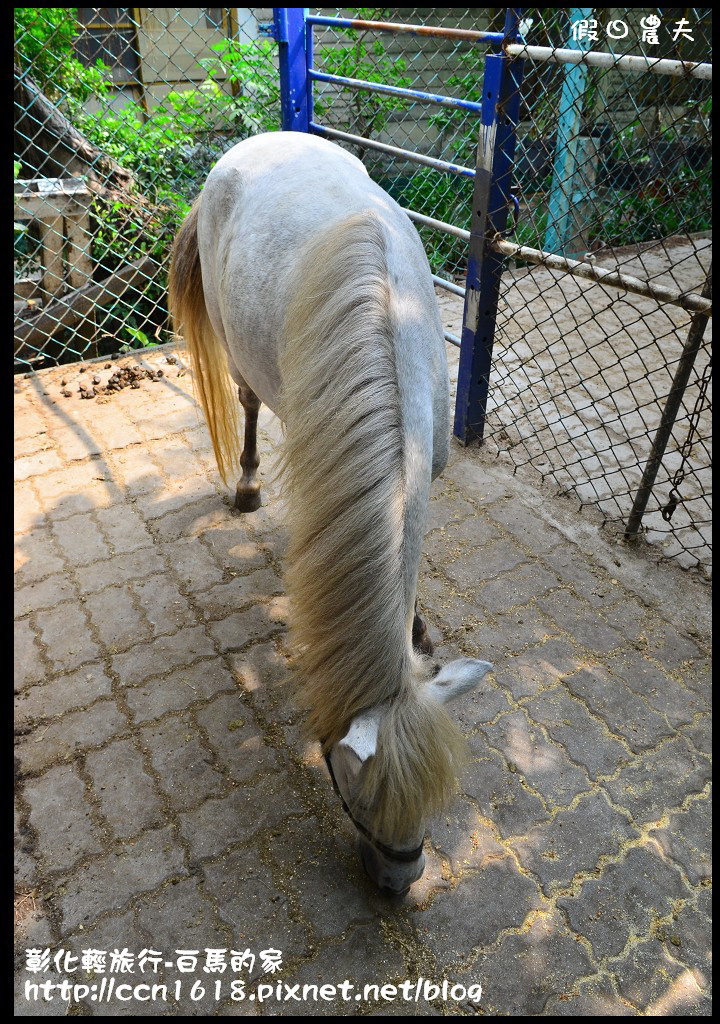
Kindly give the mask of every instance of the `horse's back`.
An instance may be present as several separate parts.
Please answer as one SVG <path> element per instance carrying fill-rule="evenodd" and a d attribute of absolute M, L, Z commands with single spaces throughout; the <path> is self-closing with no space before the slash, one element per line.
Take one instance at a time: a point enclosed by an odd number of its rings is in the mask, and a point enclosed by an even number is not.
<path fill-rule="evenodd" d="M 206 301 L 213 325 L 226 342 L 231 361 L 264 403 L 275 409 L 280 385 L 278 354 L 283 338 L 286 305 L 301 281 L 302 251 L 333 224 L 364 211 L 371 211 L 381 222 L 385 239 L 388 281 L 399 321 L 410 332 L 426 336 L 431 376 L 446 377 L 442 336 L 427 260 L 417 232 L 399 206 L 370 179 L 362 163 L 343 149 L 317 137 L 293 132 L 259 135 L 238 144 L 221 158 L 207 179 L 200 206 L 198 232 Z M 423 360 L 423 338 L 415 343 L 419 371 L 429 372 Z"/>

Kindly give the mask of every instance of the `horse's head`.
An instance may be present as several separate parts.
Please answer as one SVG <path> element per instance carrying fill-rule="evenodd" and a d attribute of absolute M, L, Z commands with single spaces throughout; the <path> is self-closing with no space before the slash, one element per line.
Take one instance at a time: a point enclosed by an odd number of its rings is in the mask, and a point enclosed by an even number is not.
<path fill-rule="evenodd" d="M 424 809 L 420 806 L 415 814 L 410 808 L 405 814 L 402 826 L 397 825 L 379 834 L 373 826 L 373 811 L 363 801 L 366 777 L 377 754 L 382 721 L 388 710 L 387 705 L 381 705 L 356 716 L 344 737 L 330 750 L 327 760 L 335 787 L 359 833 L 361 858 L 368 874 L 383 891 L 398 895 L 404 894 L 413 882 L 420 878 L 424 869 L 423 841 L 427 824 Z M 442 706 L 476 687 L 493 665 L 486 662 L 467 658 L 452 662 L 423 684 L 426 697 Z"/>

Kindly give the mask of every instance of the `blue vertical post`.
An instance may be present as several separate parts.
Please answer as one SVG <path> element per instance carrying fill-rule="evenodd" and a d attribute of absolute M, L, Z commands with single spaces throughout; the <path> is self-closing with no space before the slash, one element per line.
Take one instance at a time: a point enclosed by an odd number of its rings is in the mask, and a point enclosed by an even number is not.
<path fill-rule="evenodd" d="M 480 138 L 478 144 L 460 357 L 454 427 L 454 435 L 466 445 L 483 437 L 503 258 L 490 247 L 489 242 L 497 232 L 503 232 L 507 227 L 508 204 L 519 114 L 523 61 L 503 55 L 486 55 L 484 70 Z M 505 40 L 512 43 L 517 40 L 522 9 L 506 9 Z"/>
<path fill-rule="evenodd" d="M 558 116 L 557 133 L 552 182 L 548 200 L 548 216 L 544 247 L 545 251 L 562 255 L 577 255 L 570 251 L 570 241 L 577 235 L 573 214 L 574 207 L 579 207 L 582 200 L 582 176 L 578 166 L 585 157 L 580 150 L 580 136 L 582 107 L 589 69 L 582 65 L 565 65 L 562 72 L 563 80 Z M 570 24 L 591 18 L 594 9 L 570 9 Z M 585 48 L 580 41 L 572 39 L 572 30 L 567 43 L 567 49 L 591 48 L 591 42 Z"/>
<path fill-rule="evenodd" d="M 311 84 L 307 74 L 308 62 L 306 47 L 306 30 L 311 31 L 311 27 L 306 25 L 308 9 L 294 8 L 273 8 L 275 37 L 279 46 L 279 64 L 281 95 L 282 127 L 285 131 L 308 132 L 310 119 L 309 100 Z"/>

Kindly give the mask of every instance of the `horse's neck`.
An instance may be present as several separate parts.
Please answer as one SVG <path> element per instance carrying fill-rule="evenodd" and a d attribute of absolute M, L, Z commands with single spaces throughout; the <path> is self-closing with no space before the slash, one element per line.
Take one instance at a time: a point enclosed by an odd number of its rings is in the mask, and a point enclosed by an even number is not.
<path fill-rule="evenodd" d="M 290 527 L 288 583 L 291 595 L 296 643 L 318 734 L 339 739 L 356 713 L 395 695 L 412 659 L 411 635 L 412 613 L 432 463 L 432 408 L 428 382 L 397 334 L 399 319 L 391 308 L 384 233 L 376 215 L 364 211 L 325 232 L 309 250 L 287 311 L 287 345 L 281 361 L 286 439 L 284 462 L 287 475 Z"/>

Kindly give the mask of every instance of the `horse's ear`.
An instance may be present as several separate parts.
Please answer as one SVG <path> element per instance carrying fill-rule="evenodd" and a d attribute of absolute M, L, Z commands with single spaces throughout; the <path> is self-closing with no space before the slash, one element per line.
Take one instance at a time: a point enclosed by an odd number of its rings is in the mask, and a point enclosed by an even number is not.
<path fill-rule="evenodd" d="M 493 669 L 493 664 L 476 659 L 464 658 L 453 661 L 446 666 L 426 684 L 426 692 L 429 697 L 441 704 L 447 703 L 476 687 L 487 673 Z"/>

